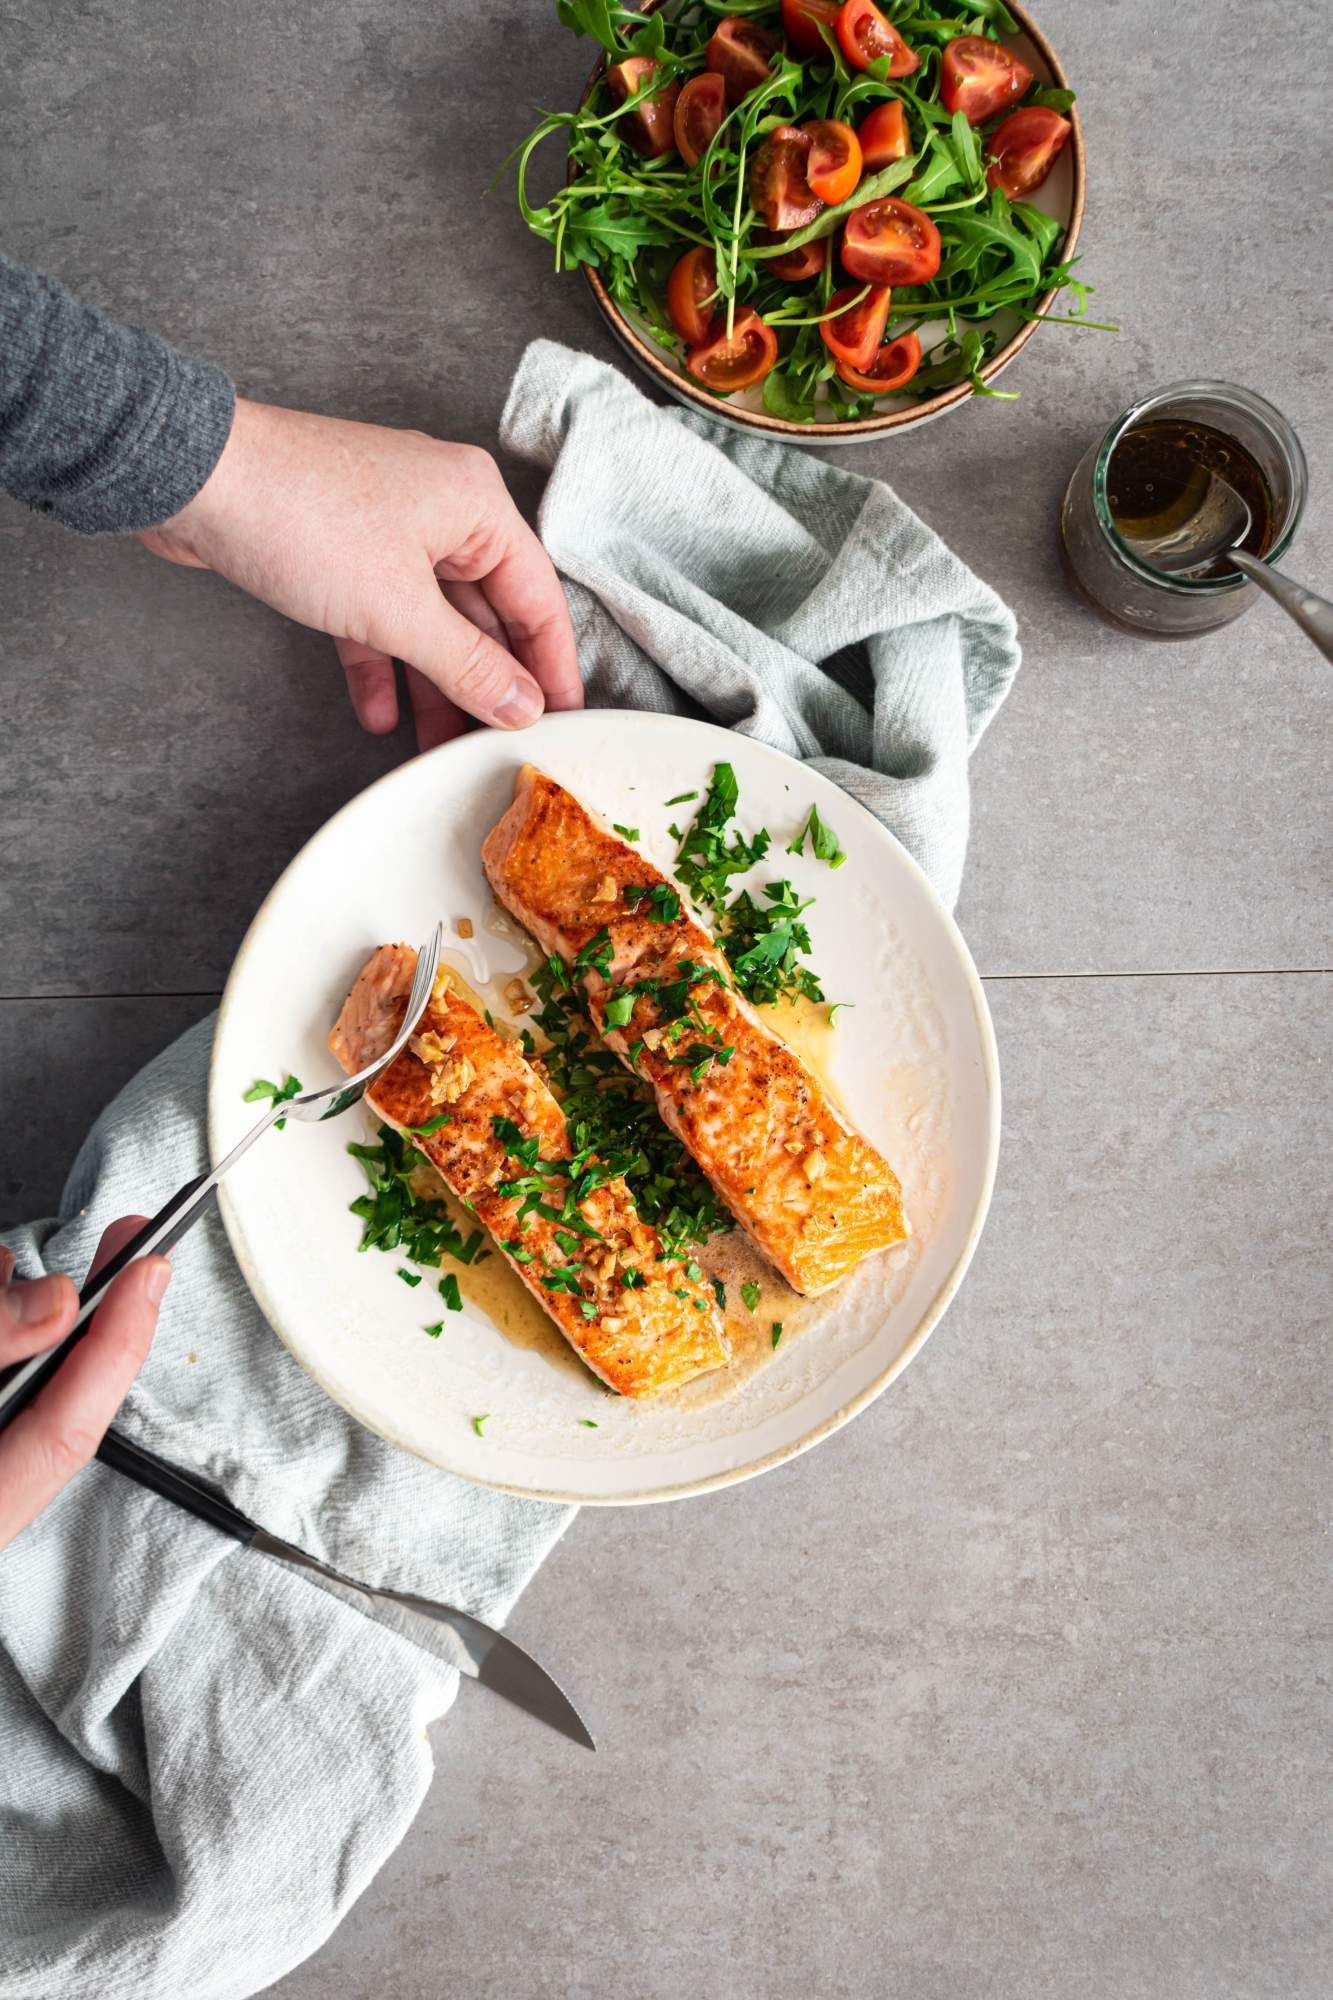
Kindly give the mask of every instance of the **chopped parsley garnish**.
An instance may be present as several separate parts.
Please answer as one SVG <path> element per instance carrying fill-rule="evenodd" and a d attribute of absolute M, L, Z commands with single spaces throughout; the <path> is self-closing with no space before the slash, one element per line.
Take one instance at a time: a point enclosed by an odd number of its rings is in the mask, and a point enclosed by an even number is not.
<path fill-rule="evenodd" d="M 838 1011 L 854 1008 L 855 1003 L 844 1002 L 840 1001 L 829 1004 L 826 1018 L 829 1025 L 833 1024 Z"/>
<path fill-rule="evenodd" d="M 597 1319 L 599 1311 L 597 1304 L 593 1301 L 587 1300 L 579 1300 L 579 1310 L 585 1319 L 591 1321 Z"/>
<path fill-rule="evenodd" d="M 715 1275 L 711 1281 L 715 1297 L 720 1310 L 726 1311 L 727 1297 L 725 1286 L 722 1280 Z"/>
<path fill-rule="evenodd" d="M 573 961 L 573 968 L 576 972 L 591 968 L 599 972 L 604 979 L 608 978 L 613 951 L 609 930 L 604 925 L 580 948 Z"/>
<path fill-rule="evenodd" d="M 554 1292 L 562 1292 L 577 1297 L 582 1297 L 584 1272 L 581 1263 L 555 1267 L 546 1272 L 541 1281 L 544 1288 Z"/>
<path fill-rule="evenodd" d="M 275 1105 L 289 1101 L 299 1094 L 303 1088 L 300 1080 L 289 1073 L 282 1084 L 278 1085 L 265 1078 L 258 1078 L 243 1095 L 243 1102 L 252 1103 L 268 1100 Z M 275 1130 L 285 1130 L 286 1118 L 280 1118 L 275 1121 Z"/>
<path fill-rule="evenodd" d="M 463 1305 L 459 1284 L 456 1274 L 449 1272 L 441 1279 L 438 1288 L 448 1310 L 453 1311 L 462 1311 Z"/>
<path fill-rule="evenodd" d="M 479 1438 L 484 1435 L 484 1427 L 490 1420 L 489 1412 L 471 1418 L 472 1428 Z"/>
<path fill-rule="evenodd" d="M 595 1420 L 587 1419 L 579 1420 L 582 1427 L 593 1428 L 598 1428 L 599 1424 Z"/>
<path fill-rule="evenodd" d="M 525 1137 L 518 1126 L 507 1117 L 497 1115 L 492 1118 L 493 1131 L 505 1146 L 508 1154 L 530 1169 L 537 1167 L 540 1154 L 540 1141 L 536 1136 Z"/>
<path fill-rule="evenodd" d="M 533 1253 L 523 1248 L 518 1239 L 507 1239 L 502 1242 L 502 1247 L 516 1263 L 525 1265 L 533 1262 Z"/>
<path fill-rule="evenodd" d="M 627 1025 L 631 1018 L 636 997 L 632 991 L 627 990 L 615 994 L 608 1003 L 605 1010 L 605 1025 L 610 1028 L 619 1028 Z"/>
<path fill-rule="evenodd" d="M 396 1275 L 408 1286 L 414 1288 L 422 1282 L 422 1274 L 412 1272 L 400 1266 Z"/>
<path fill-rule="evenodd" d="M 650 921 L 664 924 L 676 922 L 680 917 L 682 908 L 680 897 L 668 882 L 660 881 L 654 884 L 627 884 L 623 892 L 626 904 L 640 907 L 640 912 Z"/>
<path fill-rule="evenodd" d="M 722 941 L 739 988 L 756 1004 L 769 1004 L 798 997 L 821 1002 L 825 997 L 815 973 L 800 960 L 811 950 L 808 929 L 799 919 L 813 899 L 798 899 L 790 881 L 768 883 L 764 891 L 766 903 L 759 903 L 746 891 L 742 890 L 726 912 Z"/>
<path fill-rule="evenodd" d="M 560 1164 L 573 1172 L 565 1187 L 579 1196 L 617 1175 L 626 1181 L 641 1216 L 658 1230 L 667 1251 L 674 1254 L 732 1226 L 731 1220 L 693 1160 L 660 1120 L 651 1089 L 628 1073 L 595 1032 L 579 992 L 570 990 L 569 981 L 548 964 L 538 969 L 533 981 L 541 1006 L 534 1023 L 548 1041 L 540 1059 L 564 1113 L 573 1160 Z M 547 1199 L 535 1174 L 529 1183 L 518 1183 L 523 1200 L 536 1207 Z M 568 1229 L 596 1234 L 582 1219 L 573 1219 L 567 1203 L 552 1217 Z M 622 1285 L 631 1290 L 647 1282 L 639 1272 L 621 1273 Z M 679 1005 L 688 995 L 688 982 L 681 973 Z"/>
<path fill-rule="evenodd" d="M 808 930 L 798 919 L 809 903 L 800 901 L 788 881 L 767 884 L 762 902 L 745 890 L 728 902 L 732 877 L 748 871 L 764 857 L 772 842 L 763 828 L 749 841 L 738 832 L 727 838 L 740 793 L 732 765 L 716 764 L 706 797 L 679 847 L 675 874 L 695 902 L 712 920 L 715 935 L 731 966 L 737 988 L 758 1005 L 799 997 L 822 1001 L 824 993 L 811 969 L 798 961 L 811 950 Z M 821 822 L 820 839 L 830 837 Z"/>
<path fill-rule="evenodd" d="M 629 1265 L 621 1274 L 621 1284 L 626 1289 L 640 1289 L 646 1286 L 647 1281 L 643 1273 L 635 1267 Z"/>
<path fill-rule="evenodd" d="M 612 822 L 613 830 L 629 841 L 636 842 L 640 839 L 640 829 Z"/>
<path fill-rule="evenodd" d="M 741 1288 L 741 1295 L 746 1308 L 753 1314 L 761 1295 L 761 1285 L 755 1281 L 746 1281 Z"/>
<path fill-rule="evenodd" d="M 414 1136 L 430 1136 L 452 1122 L 452 1113 L 442 1112 L 420 1125 L 407 1128 Z"/>
<path fill-rule="evenodd" d="M 479 1229 L 465 1238 L 454 1225 L 442 1200 L 418 1191 L 413 1178 L 427 1163 L 420 1151 L 391 1127 L 380 1125 L 377 1144 L 350 1143 L 346 1151 L 363 1164 L 370 1191 L 351 1203 L 351 1211 L 361 1220 L 363 1230 L 359 1250 L 401 1251 L 415 1265 L 437 1269 L 447 1255 L 467 1264 L 474 1259 L 485 1238 Z"/>
<path fill-rule="evenodd" d="M 440 1338 L 443 1330 L 443 1321 L 438 1321 L 425 1327 L 424 1330 L 429 1337 L 436 1338 Z"/>
<path fill-rule="evenodd" d="M 725 833 L 735 813 L 739 792 L 733 767 L 728 763 L 717 763 L 704 801 L 680 843 L 675 874 L 697 905 L 716 920 L 721 917 L 731 876 L 746 871 L 764 856 L 770 844 L 770 836 L 763 830 L 748 842 L 738 832 L 728 847 Z"/>
<path fill-rule="evenodd" d="M 771 1329 L 771 1343 L 773 1348 L 776 1349 L 782 1337 L 783 1331 L 783 1323 L 780 1321 L 773 1321 Z"/>
<path fill-rule="evenodd" d="M 834 831 L 820 819 L 817 809 L 812 806 L 806 823 L 786 851 L 791 854 L 801 855 L 808 835 L 814 856 L 835 869 L 843 865 L 847 858 Z"/>
<path fill-rule="evenodd" d="M 666 808 L 677 804 L 691 801 L 699 797 L 697 789 L 676 795 L 664 802 Z"/>

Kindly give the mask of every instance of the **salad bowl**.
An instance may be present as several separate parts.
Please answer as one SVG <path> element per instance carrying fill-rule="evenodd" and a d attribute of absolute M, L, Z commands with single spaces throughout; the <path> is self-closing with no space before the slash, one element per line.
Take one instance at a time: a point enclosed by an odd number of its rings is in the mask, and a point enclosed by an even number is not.
<path fill-rule="evenodd" d="M 975 376 L 935 388 L 878 396 L 871 407 L 840 415 L 823 396 L 800 419 L 773 409 L 759 383 L 722 396 L 688 373 L 678 343 L 671 345 L 662 318 L 615 297 L 601 269 L 586 261 L 580 265 L 594 300 L 616 339 L 643 373 L 672 398 L 735 431 L 813 445 L 868 441 L 929 422 L 966 402 L 983 385 L 986 390 L 1027 344 L 1060 295 L 1060 285 L 1048 286 L 1017 310 L 1004 306 L 990 323 L 991 351 L 976 367 Z M 1061 226 L 1051 255 L 1066 265 L 1074 256 L 1083 217 L 1085 194 L 1085 148 L 1078 108 L 1072 102 L 1063 110 L 1071 128 L 1067 142 L 1043 182 L 1022 200 Z M 1023 8 L 1008 0 L 1007 13 L 1016 26 L 999 30 L 1000 41 L 1031 71 L 1037 87 L 1053 93 L 1070 91 L 1061 60 L 1037 24 Z M 923 319 L 916 327 L 925 369 L 950 332 L 945 318 Z M 607 73 L 611 57 L 605 54 L 592 71 L 581 102 L 585 107 Z M 654 12 L 659 0 L 649 0 L 644 13 Z"/>

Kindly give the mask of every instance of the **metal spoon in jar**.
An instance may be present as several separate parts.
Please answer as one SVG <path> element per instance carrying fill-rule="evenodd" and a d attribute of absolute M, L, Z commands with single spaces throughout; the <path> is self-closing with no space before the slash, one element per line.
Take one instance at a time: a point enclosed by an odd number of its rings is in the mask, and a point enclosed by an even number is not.
<path fill-rule="evenodd" d="M 1117 528 L 1139 559 L 1166 574 L 1203 573 L 1221 557 L 1275 601 L 1309 637 L 1326 659 L 1333 661 L 1333 603 L 1275 571 L 1239 546 L 1251 528 L 1251 512 L 1244 498 L 1218 472 L 1196 464 L 1185 491 L 1167 511 L 1156 516 L 1117 520 Z"/>

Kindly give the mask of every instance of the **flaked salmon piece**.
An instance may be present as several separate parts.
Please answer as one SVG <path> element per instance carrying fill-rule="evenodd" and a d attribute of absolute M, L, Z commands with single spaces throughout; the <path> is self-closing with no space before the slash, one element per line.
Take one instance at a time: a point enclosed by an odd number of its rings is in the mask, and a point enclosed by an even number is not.
<path fill-rule="evenodd" d="M 527 765 L 518 776 L 514 802 L 483 844 L 483 864 L 498 899 L 585 985 L 594 1021 L 609 1047 L 655 1090 L 659 1111 L 760 1250 L 797 1291 L 812 1296 L 834 1285 L 866 1257 L 909 1235 L 898 1178 L 876 1149 L 848 1123 L 795 1052 L 767 1027 L 732 984 L 725 957 L 667 878 L 556 782 Z"/>
<path fill-rule="evenodd" d="M 378 1117 L 411 1139 L 459 1199 L 465 1202 L 580 1357 L 607 1385 L 628 1398 L 656 1394 L 724 1364 L 730 1356 L 720 1312 L 710 1287 L 689 1277 L 685 1262 L 665 1252 L 658 1233 L 639 1216 L 628 1187 L 590 1155 L 573 1159 L 561 1105 L 515 1044 L 488 1026 L 442 967 L 429 1005 L 409 1045 L 365 1093 Z M 350 1074 L 385 1050 L 401 1025 L 416 957 L 405 945 L 384 945 L 375 952 L 358 978 L 328 1039 L 331 1052 Z M 435 1131 L 414 1131 L 443 1117 Z"/>

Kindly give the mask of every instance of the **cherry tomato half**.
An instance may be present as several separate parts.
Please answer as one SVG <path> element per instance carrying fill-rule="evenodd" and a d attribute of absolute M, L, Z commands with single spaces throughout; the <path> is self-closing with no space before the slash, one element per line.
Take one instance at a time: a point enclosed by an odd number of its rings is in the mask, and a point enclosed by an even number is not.
<path fill-rule="evenodd" d="M 883 336 L 891 300 L 890 288 L 874 287 L 854 305 L 845 303 L 855 299 L 860 287 L 848 287 L 834 293 L 829 302 L 830 308 L 845 307 L 819 322 L 820 337 L 839 365 L 867 367 L 872 363 Z"/>
<path fill-rule="evenodd" d="M 673 83 L 642 102 L 624 118 L 615 122 L 629 145 L 647 157 L 657 157 L 671 151 L 675 143 L 673 121 L 679 86 Z M 623 103 L 657 73 L 659 67 L 651 58 L 631 57 L 607 69 L 606 81 L 617 103 Z"/>
<path fill-rule="evenodd" d="M 666 299 L 668 316 L 680 337 L 691 346 L 700 343 L 706 338 L 712 321 L 717 282 L 715 259 L 712 249 L 706 246 L 694 246 L 675 263 L 668 281 Z"/>
<path fill-rule="evenodd" d="M 839 359 L 836 365 L 839 377 L 850 386 L 868 395 L 885 395 L 901 389 L 912 379 L 921 364 L 922 352 L 918 336 L 914 332 L 900 336 L 893 341 L 879 347 L 868 368 L 858 368 Z"/>
<path fill-rule="evenodd" d="M 720 73 L 706 71 L 688 80 L 681 90 L 675 106 L 673 124 L 675 145 L 687 166 L 695 165 L 719 129 L 726 111 L 725 81 Z"/>
<path fill-rule="evenodd" d="M 778 277 L 789 282 L 803 282 L 819 274 L 823 269 L 827 258 L 828 238 L 817 238 L 806 243 L 795 250 L 776 257 L 763 259 L 763 268 Z"/>
<path fill-rule="evenodd" d="M 857 129 L 864 167 L 872 172 L 908 155 L 910 149 L 905 111 L 901 101 L 894 99 L 880 104 L 865 117 Z"/>
<path fill-rule="evenodd" d="M 776 335 L 751 307 L 737 312 L 732 334 L 728 337 L 725 315 L 717 315 L 704 342 L 690 347 L 686 356 L 687 370 L 714 391 L 726 393 L 753 386 L 768 374 L 777 360 L 778 346 Z"/>
<path fill-rule="evenodd" d="M 993 187 L 1000 187 L 1013 200 L 1041 186 L 1073 130 L 1070 122 L 1050 109 L 1038 106 L 1023 107 L 1003 120 L 987 142 L 988 182 Z"/>
<path fill-rule="evenodd" d="M 728 101 L 733 107 L 768 76 L 771 58 L 778 48 L 778 38 L 743 17 L 726 17 L 719 24 L 708 43 L 706 53 L 706 67 L 724 76 Z"/>
<path fill-rule="evenodd" d="M 833 33 L 840 8 L 840 0 L 782 0 L 782 14 L 783 28 L 789 47 L 799 54 L 808 57 L 827 56 L 827 46 L 819 30 L 819 23 Z"/>
<path fill-rule="evenodd" d="M 824 204 L 811 187 L 807 177 L 811 147 L 809 131 L 781 125 L 770 134 L 756 154 L 750 177 L 750 196 L 753 207 L 769 229 L 779 232 L 794 230 L 814 220 Z"/>
<path fill-rule="evenodd" d="M 1033 81 L 1033 73 L 1017 56 L 999 42 L 980 36 L 960 36 L 949 43 L 942 59 L 940 101 L 951 114 L 961 109 L 971 125 L 981 124 L 1023 96 Z"/>
<path fill-rule="evenodd" d="M 848 275 L 877 284 L 905 286 L 925 283 L 935 276 L 941 261 L 940 235 L 931 218 L 919 209 L 894 196 L 882 196 L 853 210 L 845 223 L 840 258 Z"/>
<path fill-rule="evenodd" d="M 888 77 L 897 78 L 912 74 L 920 65 L 920 58 L 871 0 L 847 0 L 837 15 L 836 33 L 847 61 L 854 69 L 865 70 L 877 57 L 888 56 Z"/>
<path fill-rule="evenodd" d="M 809 135 L 810 145 L 806 177 L 812 190 L 825 204 L 834 205 L 847 199 L 855 190 L 861 177 L 862 155 L 858 138 L 850 126 L 840 121 L 818 120 L 809 122 L 802 129 Z"/>

